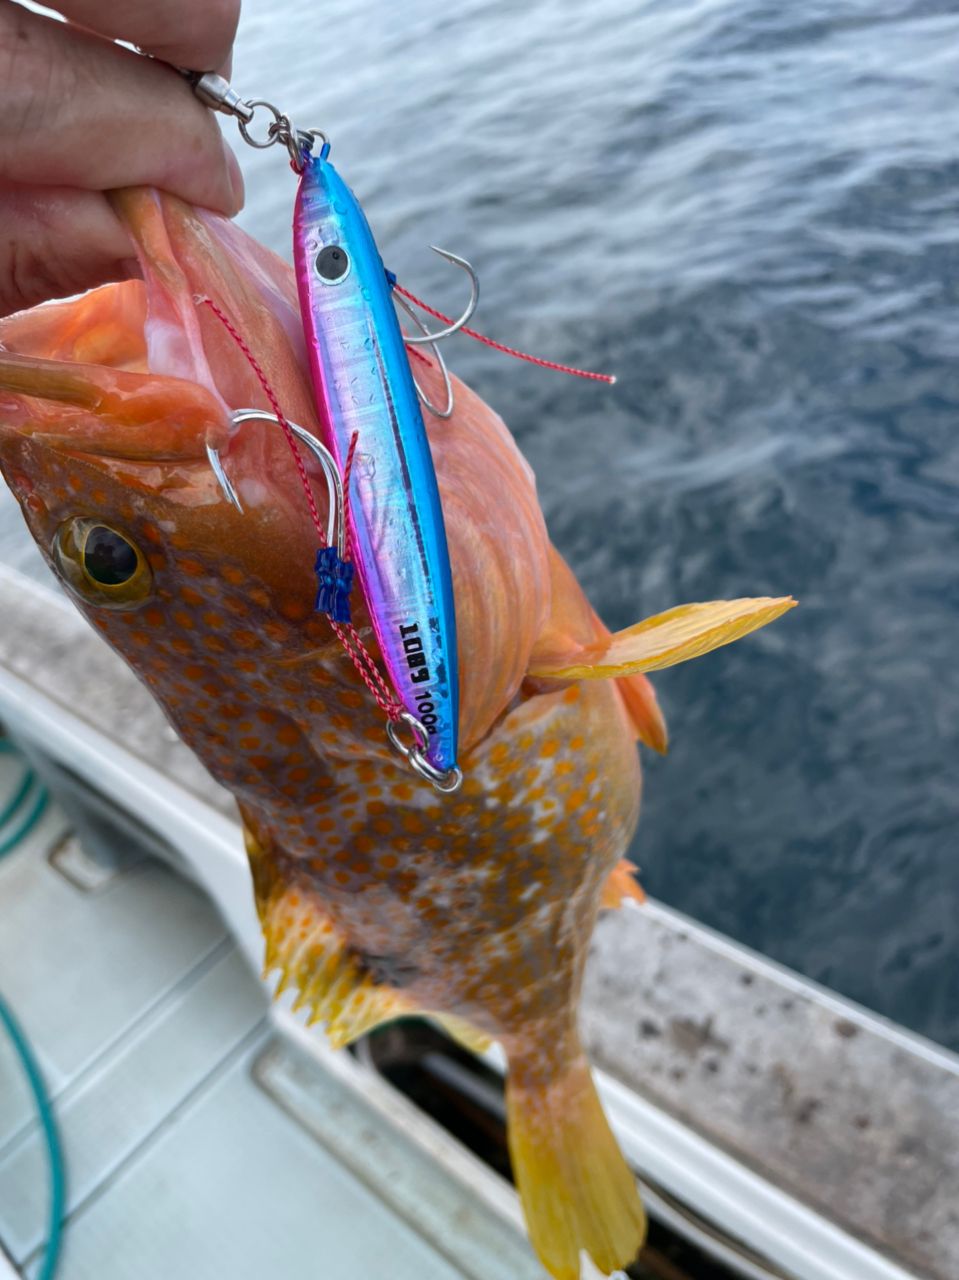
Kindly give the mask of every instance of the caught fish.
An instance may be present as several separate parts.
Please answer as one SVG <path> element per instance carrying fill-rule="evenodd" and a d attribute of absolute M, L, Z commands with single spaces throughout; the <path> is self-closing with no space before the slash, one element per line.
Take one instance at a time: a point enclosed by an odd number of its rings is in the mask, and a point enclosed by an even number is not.
<path fill-rule="evenodd" d="M 664 751 L 667 730 L 645 672 L 695 657 L 772 621 L 795 603 L 788 597 L 685 605 L 611 636 L 548 539 L 531 471 L 498 416 L 461 383 L 448 422 L 426 415 L 451 560 L 459 654 L 459 753 L 466 779 L 456 795 L 442 795 L 409 773 L 384 741 L 381 714 L 324 616 L 313 611 L 315 536 L 288 442 L 268 421 L 235 427 L 230 411 L 269 404 L 246 355 L 198 295 L 212 299 L 258 359 L 289 419 L 318 432 L 295 282 L 290 268 L 225 220 L 145 189 L 112 197 L 136 245 L 143 277 L 0 322 L 0 466 L 46 559 L 90 622 L 146 683 L 178 732 L 236 798 L 242 815 L 269 970 L 340 1046 L 396 1015 L 423 1012 L 470 1045 L 500 1040 L 509 1060 L 507 1099 L 511 1158 L 533 1246 L 556 1280 L 577 1280 L 583 1250 L 607 1273 L 629 1262 L 642 1245 L 646 1224 L 634 1181 L 604 1117 L 577 1032 L 577 1007 L 588 944 L 599 909 L 641 894 L 622 858 L 638 819 L 641 778 L 635 740 Z M 232 478 L 243 512 L 226 498 L 207 461 L 211 443 Z M 416 370 L 430 399 L 442 399 L 441 371 L 429 360 Z M 354 592 L 354 624 L 377 654 L 363 594 Z M 322 509 L 325 490 L 318 466 L 303 459 Z"/>

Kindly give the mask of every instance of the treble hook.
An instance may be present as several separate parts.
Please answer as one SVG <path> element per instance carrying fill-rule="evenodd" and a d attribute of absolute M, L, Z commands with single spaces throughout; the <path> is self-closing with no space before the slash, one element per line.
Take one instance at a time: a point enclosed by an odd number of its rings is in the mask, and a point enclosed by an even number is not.
<path fill-rule="evenodd" d="M 409 344 L 417 345 L 434 343 L 453 335 L 465 326 L 471 318 L 476 308 L 479 297 L 479 279 L 473 267 L 466 259 L 431 244 L 431 249 L 451 263 L 460 267 L 469 275 L 471 284 L 471 296 L 467 307 L 461 317 L 444 329 L 434 332 L 428 332 L 423 325 L 424 335 L 420 337 L 409 337 L 405 339 Z"/>
<path fill-rule="evenodd" d="M 345 535 L 343 485 L 335 459 L 328 449 L 312 434 L 294 422 L 286 420 L 293 435 L 302 442 L 319 462 L 324 473 L 329 495 L 329 515 L 326 538 L 328 546 L 336 546 L 338 556 L 342 560 L 345 555 Z M 242 514 L 243 510 L 236 490 L 225 471 L 217 449 L 207 443 L 206 450 L 208 459 L 225 496 Z M 280 425 L 280 419 L 274 414 L 258 409 L 240 409 L 231 413 L 231 422 L 237 426 L 249 421 L 261 420 Z"/>

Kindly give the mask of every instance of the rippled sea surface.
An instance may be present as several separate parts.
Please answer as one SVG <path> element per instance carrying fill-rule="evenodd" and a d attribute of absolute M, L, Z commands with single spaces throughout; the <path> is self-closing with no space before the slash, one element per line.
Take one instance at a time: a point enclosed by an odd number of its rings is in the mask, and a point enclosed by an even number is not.
<path fill-rule="evenodd" d="M 507 360 L 460 337 L 450 344 L 449 360 L 503 415 L 535 468 L 550 532 L 613 629 L 685 600 L 793 592 L 802 607 L 763 633 L 656 679 L 674 742 L 667 760 L 647 758 L 645 809 L 633 853 L 650 893 L 912 1028 L 959 1048 L 959 176 L 959 20 L 953 4 L 898 0 L 596 0 L 589 4 L 361 0 L 247 0 L 233 79 L 243 94 L 268 97 L 332 135 L 336 162 L 365 205 L 389 264 L 413 290 L 455 309 L 462 281 L 426 250 L 431 241 L 467 255 L 482 274 L 480 328 L 507 343 L 619 375 L 611 391 Z M 243 225 L 286 254 L 293 180 L 280 155 L 243 150 L 249 197 Z M 5 508 L 0 514 L 5 559 L 25 548 Z"/>

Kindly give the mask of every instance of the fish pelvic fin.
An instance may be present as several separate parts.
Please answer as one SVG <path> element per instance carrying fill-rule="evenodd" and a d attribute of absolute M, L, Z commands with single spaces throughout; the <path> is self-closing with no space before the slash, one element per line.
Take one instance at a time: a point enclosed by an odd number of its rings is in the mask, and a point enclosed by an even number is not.
<path fill-rule="evenodd" d="M 511 1161 L 531 1242 L 546 1270 L 557 1280 L 580 1280 L 582 1251 L 586 1251 L 604 1275 L 628 1266 L 640 1251 L 646 1236 L 646 1217 L 635 1182 L 605 1118 L 585 1057 L 580 1053 L 563 1072 L 545 1083 L 512 1068 L 507 1083 L 508 1138 Z"/>
<path fill-rule="evenodd" d="M 771 623 L 798 603 L 791 597 L 774 598 L 762 597 L 685 604 L 653 616 L 575 652 L 532 664 L 528 674 L 534 678 L 563 681 L 631 677 L 641 673 L 665 668 L 701 656 Z"/>
<path fill-rule="evenodd" d="M 621 859 L 610 873 L 603 886 L 600 904 L 600 909 L 619 909 L 627 899 L 643 904 L 646 900 L 646 894 L 636 880 L 637 868 L 626 859 Z"/>
<path fill-rule="evenodd" d="M 313 892 L 298 885 L 287 883 L 273 856 L 252 830 L 244 815 L 244 837 L 253 872 L 255 899 L 265 939 L 264 979 L 279 970 L 274 999 L 290 988 L 296 994 L 291 1008 L 307 1010 L 309 1024 L 322 1023 L 331 1046 L 340 1049 L 382 1023 L 414 1012 L 408 1001 L 393 988 L 376 982 L 337 924 Z"/>
<path fill-rule="evenodd" d="M 652 684 L 643 673 L 621 677 L 617 681 L 617 687 L 622 697 L 639 742 L 665 756 L 669 746 L 668 728 Z"/>

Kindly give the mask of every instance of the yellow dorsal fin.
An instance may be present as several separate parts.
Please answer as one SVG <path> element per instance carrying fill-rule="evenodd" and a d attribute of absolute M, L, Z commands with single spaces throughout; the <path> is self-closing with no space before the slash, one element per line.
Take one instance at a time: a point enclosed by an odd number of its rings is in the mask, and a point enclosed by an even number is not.
<path fill-rule="evenodd" d="M 293 1009 L 307 1008 L 309 1023 L 322 1022 L 332 1047 L 340 1048 L 384 1022 L 415 1011 L 400 992 L 375 981 L 312 892 L 295 887 L 276 888 L 260 913 L 267 945 L 264 976 L 277 968 L 281 972 L 275 995 L 288 988 L 296 991 Z"/>
<path fill-rule="evenodd" d="M 264 979 L 274 970 L 280 970 L 274 996 L 289 988 L 296 992 L 293 1009 L 308 1009 L 308 1021 L 323 1023 L 332 1047 L 342 1047 L 383 1022 L 415 1012 L 409 1001 L 392 987 L 377 983 L 364 968 L 361 960 L 312 890 L 286 883 L 267 845 L 253 831 L 244 812 L 244 838 L 253 873 L 256 903 L 265 939 Z"/>
<path fill-rule="evenodd" d="M 564 680 L 618 678 L 667 667 L 702 655 L 737 639 L 771 622 L 796 605 L 793 597 L 775 598 L 762 597 L 686 604 L 646 619 L 594 645 L 584 647 L 567 659 L 532 665 L 529 674 L 535 678 Z"/>

